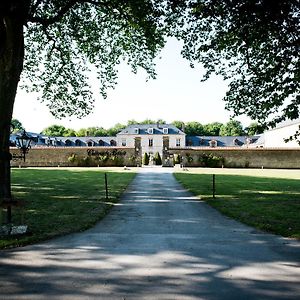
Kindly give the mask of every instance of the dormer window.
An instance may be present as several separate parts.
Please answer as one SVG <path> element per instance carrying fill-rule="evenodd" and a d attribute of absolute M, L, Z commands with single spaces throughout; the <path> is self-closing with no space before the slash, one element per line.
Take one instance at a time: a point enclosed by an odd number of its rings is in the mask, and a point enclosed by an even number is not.
<path fill-rule="evenodd" d="M 135 134 L 139 134 L 139 128 L 135 128 L 134 131 Z"/>
<path fill-rule="evenodd" d="M 148 128 L 148 134 L 153 134 L 153 128 Z"/>
<path fill-rule="evenodd" d="M 209 142 L 209 146 L 212 147 L 216 147 L 217 145 L 217 141 L 215 140 L 210 140 Z"/>
<path fill-rule="evenodd" d="M 238 139 L 236 138 L 234 139 L 233 140 L 233 145 L 237 146 L 239 143 Z"/>
<path fill-rule="evenodd" d="M 163 134 L 168 134 L 168 128 L 163 128 Z"/>

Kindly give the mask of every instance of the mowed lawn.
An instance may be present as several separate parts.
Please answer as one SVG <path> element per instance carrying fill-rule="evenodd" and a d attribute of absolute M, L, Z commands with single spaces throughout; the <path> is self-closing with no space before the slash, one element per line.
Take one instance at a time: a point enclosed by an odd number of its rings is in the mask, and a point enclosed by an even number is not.
<path fill-rule="evenodd" d="M 18 208 L 13 210 L 13 223 L 18 224 L 23 223 L 28 225 L 29 233 L 21 237 L 0 237 L 0 248 L 23 245 L 65 234 L 84 230 L 92 226 L 106 214 L 113 203 L 117 202 L 120 196 L 135 176 L 134 172 L 121 172 L 107 171 L 107 175 L 109 191 L 109 197 L 106 201 L 104 174 L 106 172 L 96 168 L 71 169 L 12 169 L 12 186 L 13 196 L 19 200 L 24 200 L 25 205 L 23 210 Z M 2 219 L 6 216 L 2 214 Z"/>
<path fill-rule="evenodd" d="M 175 173 L 175 177 L 186 188 L 213 207 L 228 216 L 259 229 L 284 236 L 300 239 L 300 170 L 273 170 L 219 169 L 192 168 L 188 171 Z M 215 174 L 216 190 L 216 199 L 212 198 L 212 174 Z"/>

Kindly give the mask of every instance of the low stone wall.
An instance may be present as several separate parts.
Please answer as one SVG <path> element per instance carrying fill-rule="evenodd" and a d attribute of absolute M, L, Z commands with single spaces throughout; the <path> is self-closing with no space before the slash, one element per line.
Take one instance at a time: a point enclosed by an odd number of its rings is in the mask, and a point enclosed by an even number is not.
<path fill-rule="evenodd" d="M 182 158 L 185 166 L 200 166 L 223 167 L 242 168 L 281 168 L 300 169 L 300 148 L 289 149 L 277 148 L 257 148 L 253 149 L 241 148 L 214 148 L 193 147 L 189 148 L 179 149 L 177 148 L 169 149 L 170 154 L 180 155 Z"/>
<path fill-rule="evenodd" d="M 26 157 L 26 163 L 21 159 L 13 159 L 11 163 L 12 167 L 24 166 L 41 167 L 62 166 L 129 166 L 136 166 L 136 162 L 135 149 L 126 147 L 41 147 L 31 148 Z M 14 156 L 20 155 L 19 149 L 11 148 L 10 152 Z"/>

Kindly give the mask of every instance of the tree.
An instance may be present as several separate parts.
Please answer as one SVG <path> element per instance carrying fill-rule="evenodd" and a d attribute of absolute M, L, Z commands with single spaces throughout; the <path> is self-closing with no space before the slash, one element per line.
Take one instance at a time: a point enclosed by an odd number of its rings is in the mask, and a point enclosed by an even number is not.
<path fill-rule="evenodd" d="M 235 120 L 231 120 L 220 128 L 220 135 L 223 136 L 240 136 L 244 135 L 243 127 L 242 126 L 241 122 Z"/>
<path fill-rule="evenodd" d="M 143 157 L 142 161 L 143 165 L 148 165 L 149 163 L 149 157 L 148 153 L 145 152 L 143 156 Z"/>
<path fill-rule="evenodd" d="M 67 131 L 67 130 L 64 126 L 60 125 L 52 125 L 46 128 L 42 131 L 42 134 L 49 136 L 58 137 L 65 136 L 65 134 Z"/>
<path fill-rule="evenodd" d="M 65 137 L 72 137 L 76 136 L 76 133 L 74 129 L 66 129 L 65 133 L 64 134 Z"/>
<path fill-rule="evenodd" d="M 198 0 L 196 1 L 181 1 L 179 5 L 173 6 L 174 14 L 169 18 L 177 32 L 177 36 L 183 39 L 184 43 L 183 56 L 191 61 L 191 66 L 195 62 L 201 62 L 207 71 L 202 80 L 208 79 L 214 73 L 223 76 L 229 83 L 229 89 L 225 96 L 226 108 L 232 111 L 234 116 L 245 114 L 263 124 L 272 126 L 286 119 L 299 119 L 300 97 L 300 75 L 299 50 L 300 28 L 299 16 L 300 10 L 299 0 L 282 0 L 278 1 L 266 0 L 234 0 L 230 1 L 216 0 Z"/>
<path fill-rule="evenodd" d="M 118 123 L 117 124 L 107 130 L 108 137 L 109 136 L 116 136 L 116 134 L 120 132 L 120 131 L 126 127 L 125 125 Z"/>
<path fill-rule="evenodd" d="M 156 165 L 161 165 L 162 164 L 162 160 L 160 155 L 159 152 L 157 152 L 155 153 L 153 158 Z"/>
<path fill-rule="evenodd" d="M 53 114 L 58 117 L 73 115 L 83 116 L 92 110 L 93 97 L 89 84 L 88 70 L 91 64 L 97 68 L 100 85 L 100 92 L 105 98 L 107 89 L 115 86 L 117 78 L 116 67 L 122 59 L 129 63 L 135 73 L 140 66 L 148 72 L 150 77 L 155 77 L 153 59 L 164 44 L 163 3 L 157 0 L 109 0 L 105 1 L 97 0 L 13 0 L 0 2 L 0 199 L 11 199 L 10 180 L 10 161 L 9 146 L 10 126 L 17 87 L 22 73 L 23 83 L 30 82 L 27 90 L 41 92 L 41 101 L 45 102 Z"/>
<path fill-rule="evenodd" d="M 13 128 L 13 132 L 17 132 L 23 130 L 24 130 L 24 128 L 22 124 L 19 120 L 15 119 L 12 119 L 11 122 Z"/>
<path fill-rule="evenodd" d="M 214 123 L 210 123 L 205 125 L 204 126 L 205 135 L 210 136 L 219 136 L 220 134 L 221 126 L 222 128 L 223 124 L 218 122 L 212 122 Z"/>
<path fill-rule="evenodd" d="M 189 136 L 193 136 L 204 135 L 204 128 L 202 124 L 198 122 L 192 121 L 194 122 L 187 122 L 185 126 L 185 133 Z"/>
<path fill-rule="evenodd" d="M 90 127 L 86 128 L 82 128 L 76 132 L 76 136 L 81 137 L 88 136 L 97 137 L 102 136 L 106 136 L 108 135 L 107 130 L 102 127 Z"/>
<path fill-rule="evenodd" d="M 252 136 L 254 135 L 261 134 L 265 131 L 264 130 L 263 126 L 260 125 L 256 122 L 251 123 L 246 129 L 245 127 L 245 133 L 246 131 L 247 135 Z"/>
<path fill-rule="evenodd" d="M 174 122 L 170 123 L 179 129 L 183 131 L 185 131 L 185 123 L 182 121 L 181 121 L 175 120 L 177 121 L 172 121 Z"/>

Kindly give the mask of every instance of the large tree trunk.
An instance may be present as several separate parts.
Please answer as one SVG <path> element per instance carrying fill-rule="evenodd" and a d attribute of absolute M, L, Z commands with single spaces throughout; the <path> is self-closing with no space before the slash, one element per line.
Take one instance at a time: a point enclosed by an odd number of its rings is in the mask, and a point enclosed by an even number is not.
<path fill-rule="evenodd" d="M 23 65 L 24 55 L 24 41 L 23 28 L 24 20 L 18 13 L 14 14 L 11 8 L 10 10 L 0 12 L 0 95 L 0 201 L 10 201 L 11 197 L 10 166 L 9 139 L 10 135 L 10 125 L 12 117 L 14 103 L 18 84 Z M 10 219 L 10 209 L 8 209 L 8 219 Z"/>

